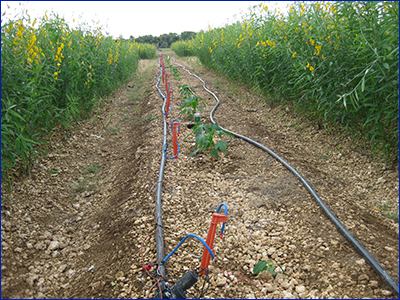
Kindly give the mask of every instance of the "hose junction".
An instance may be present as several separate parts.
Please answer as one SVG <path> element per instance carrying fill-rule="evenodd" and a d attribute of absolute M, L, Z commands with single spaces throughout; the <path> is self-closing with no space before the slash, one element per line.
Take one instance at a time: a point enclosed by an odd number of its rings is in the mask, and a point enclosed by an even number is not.
<path fill-rule="evenodd" d="M 196 288 L 197 294 L 191 297 L 202 298 L 209 287 L 208 265 L 210 258 L 214 258 L 214 253 L 212 248 L 216 231 L 216 225 L 223 222 L 220 238 L 222 236 L 228 215 L 228 209 L 226 204 L 222 203 L 214 214 L 208 234 L 206 243 L 201 237 L 193 234 L 189 234 L 181 240 L 181 241 L 169 255 L 165 257 L 163 242 L 163 234 L 161 210 L 161 204 L 162 182 L 166 158 L 173 159 L 179 155 L 180 147 L 176 137 L 180 131 L 180 125 L 179 120 L 168 121 L 168 115 L 171 111 L 170 101 L 173 91 L 169 86 L 168 75 L 165 70 L 164 59 L 164 54 L 162 54 L 159 64 L 160 68 L 156 86 L 160 96 L 164 101 L 162 108 L 164 125 L 163 136 L 163 154 L 161 159 L 159 175 L 157 187 L 155 211 L 156 227 L 156 239 L 157 263 L 148 265 L 143 268 L 146 273 L 155 265 L 157 269 L 155 274 L 158 278 L 156 284 L 151 287 L 152 290 L 156 285 L 157 289 L 154 298 L 175 299 L 186 299 L 185 291 L 196 284 L 200 275 L 204 281 L 200 291 Z M 221 127 L 225 131 L 261 149 L 269 154 L 283 165 L 299 179 L 341 234 L 343 235 L 397 296 L 399 296 L 399 285 L 378 262 L 349 231 L 338 219 L 301 174 L 283 159 L 271 150 L 259 143 L 247 137 Z M 166 275 L 165 263 L 171 255 L 173 255 L 185 240 L 190 237 L 198 239 L 204 246 L 203 258 L 201 266 L 184 274 L 171 288 Z M 203 88 L 215 98 L 217 102 L 210 114 L 210 119 L 213 124 L 216 124 L 213 116 L 220 103 L 220 101 L 216 95 L 206 87 L 205 81 L 195 74 L 192 73 L 183 66 L 175 62 L 172 57 L 172 63 L 182 68 L 203 83 Z M 167 128 L 168 122 L 171 126 L 171 131 L 173 134 L 174 155 L 170 157 L 166 154 L 168 148 L 167 137 Z M 165 94 L 161 91 L 160 86 L 161 76 L 165 86 Z M 225 214 L 221 216 L 218 212 L 223 205 Z"/>

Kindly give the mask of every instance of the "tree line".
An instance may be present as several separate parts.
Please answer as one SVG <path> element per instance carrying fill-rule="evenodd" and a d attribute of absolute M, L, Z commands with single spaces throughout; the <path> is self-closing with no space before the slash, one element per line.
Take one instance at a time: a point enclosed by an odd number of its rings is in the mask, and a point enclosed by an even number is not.
<path fill-rule="evenodd" d="M 170 47 L 172 43 L 179 41 L 184 41 L 189 40 L 196 37 L 196 33 L 192 31 L 184 31 L 179 35 L 176 33 L 163 34 L 159 36 L 148 35 L 142 36 L 139 37 L 135 39 L 131 34 L 130 39 L 132 40 L 136 39 L 134 40 L 138 43 L 143 43 L 152 44 L 156 46 L 157 47 L 165 48 L 169 48 Z"/>

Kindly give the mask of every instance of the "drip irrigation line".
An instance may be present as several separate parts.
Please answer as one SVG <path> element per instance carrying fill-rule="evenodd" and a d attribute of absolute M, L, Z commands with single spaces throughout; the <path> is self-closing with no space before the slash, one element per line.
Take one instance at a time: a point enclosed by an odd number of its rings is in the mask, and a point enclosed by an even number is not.
<path fill-rule="evenodd" d="M 265 151 L 281 163 L 299 179 L 311 194 L 327 216 L 340 232 L 353 246 L 357 251 L 368 263 L 383 280 L 396 295 L 398 298 L 399 294 L 399 285 L 379 263 L 348 230 L 338 219 L 323 201 L 303 176 L 287 162 L 271 150 L 259 143 L 247 137 L 226 129 L 220 126 L 225 131 L 252 144 Z M 217 124 L 213 118 L 213 115 L 220 104 L 220 101 L 216 95 L 206 87 L 205 81 L 195 74 L 192 73 L 182 65 L 172 62 L 181 67 L 191 75 L 199 79 L 203 84 L 203 88 L 208 92 L 216 99 L 217 103 L 212 110 L 210 114 L 210 119 L 213 124 Z"/>
<path fill-rule="evenodd" d="M 157 225 L 156 240 L 156 244 L 157 258 L 158 268 L 161 278 L 166 278 L 166 270 L 164 265 L 162 262 L 165 256 L 163 244 L 163 235 L 161 201 L 162 187 L 162 183 L 163 177 L 166 158 L 165 155 L 161 155 L 161 160 L 159 172 L 159 176 L 157 184 L 156 196 L 155 215 L 155 220 Z M 157 79 L 156 87 L 158 90 L 161 97 L 163 98 L 164 102 L 162 107 L 162 111 L 165 111 L 166 102 L 167 98 L 164 96 L 159 87 L 161 75 L 161 69 L 160 73 Z M 165 114 L 163 114 L 163 144 L 167 144 L 167 120 Z M 165 287 L 165 283 L 163 279 L 159 284 L 159 291 L 161 295 Z"/>

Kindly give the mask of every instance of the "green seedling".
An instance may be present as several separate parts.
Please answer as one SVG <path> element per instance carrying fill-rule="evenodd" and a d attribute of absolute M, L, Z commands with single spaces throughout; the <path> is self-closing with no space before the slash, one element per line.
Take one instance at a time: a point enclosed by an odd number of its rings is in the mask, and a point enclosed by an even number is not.
<path fill-rule="evenodd" d="M 195 93 L 194 92 L 193 88 L 185 84 L 181 85 L 179 85 L 179 89 L 181 93 L 180 95 L 184 97 L 187 95 L 191 95 Z"/>
<path fill-rule="evenodd" d="M 256 264 L 253 270 L 253 273 L 256 275 L 263 271 L 269 271 L 274 277 L 276 274 L 275 268 L 276 270 L 276 268 L 271 261 L 264 261 L 262 260 Z M 280 265 L 278 263 L 277 266 L 278 267 L 282 270 L 283 274 L 284 272 L 284 271 Z"/>
<path fill-rule="evenodd" d="M 212 164 L 214 168 L 214 160 L 218 160 L 219 156 L 219 152 L 223 152 L 226 153 L 228 144 L 222 140 L 216 143 L 214 141 L 214 134 L 216 133 L 220 138 L 224 135 L 229 135 L 233 136 L 233 135 L 221 129 L 217 124 L 212 124 L 210 125 L 206 124 L 200 123 L 193 127 L 193 132 L 190 134 L 188 136 L 194 133 L 196 137 L 195 147 L 198 148 L 189 155 L 192 156 L 198 153 L 202 153 L 204 151 L 209 151 L 211 155 L 212 159 Z"/>
<path fill-rule="evenodd" d="M 181 96 L 185 99 L 184 103 L 181 105 L 179 115 L 187 113 L 192 120 L 194 118 L 193 117 L 197 110 L 201 112 L 203 112 L 203 108 L 198 104 L 203 104 L 204 108 L 206 107 L 206 102 L 201 98 L 195 95 L 192 88 L 186 85 L 180 85 L 179 88 L 181 92 Z"/>

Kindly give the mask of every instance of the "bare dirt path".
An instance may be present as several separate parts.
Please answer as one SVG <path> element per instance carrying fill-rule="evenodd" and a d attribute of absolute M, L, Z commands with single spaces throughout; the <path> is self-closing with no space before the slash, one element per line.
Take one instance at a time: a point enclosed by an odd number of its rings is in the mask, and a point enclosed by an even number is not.
<path fill-rule="evenodd" d="M 13 192 L 8 195 L 2 190 L 2 298 L 139 298 L 152 297 L 151 287 L 155 282 L 142 272 L 143 262 L 155 262 L 154 215 L 155 187 L 157 182 L 162 146 L 162 101 L 155 86 L 158 69 L 155 59 L 141 62 L 137 77 L 108 98 L 105 107 L 88 120 L 76 125 L 66 137 L 54 135 L 51 152 L 34 167 L 31 177 L 16 181 Z M 227 203 L 229 214 L 223 239 L 215 238 L 216 258 L 210 262 L 210 287 L 203 298 L 395 298 L 391 291 L 339 233 L 298 180 L 269 155 L 239 139 L 223 138 L 231 145 L 213 169 L 209 155 L 204 154 L 188 157 L 195 148 L 193 138 L 187 136 L 191 131 L 183 125 L 180 140 L 181 152 L 177 160 L 167 160 L 163 185 L 163 219 L 166 255 L 170 253 L 183 237 L 190 233 L 206 238 L 212 214 L 222 202 Z M 353 150 L 351 141 L 331 134 L 290 113 L 290 107 L 271 107 L 246 87 L 236 85 L 201 66 L 195 58 L 181 60 L 177 58 L 178 62 L 187 66 L 206 81 L 208 87 L 218 95 L 222 103 L 214 117 L 221 126 L 257 140 L 284 158 L 306 178 L 339 219 L 392 276 L 398 282 L 399 278 L 398 223 L 383 216 L 379 210 L 398 214 L 398 172 Z M 188 239 L 166 263 L 168 278 L 179 277 L 200 264 L 203 248 L 197 240 Z M 201 120 L 207 124 L 215 100 L 203 90 L 201 82 L 180 69 L 182 79 L 178 83 L 170 73 L 171 85 L 175 91 L 170 119 L 189 120 L 177 114 L 182 100 L 178 95 L 178 84 L 188 84 L 209 104 Z M 267 272 L 254 276 L 251 269 L 261 260 L 271 261 L 277 272 L 276 277 Z M 168 135 L 169 146 L 168 155 L 172 155 L 172 136 Z"/>

